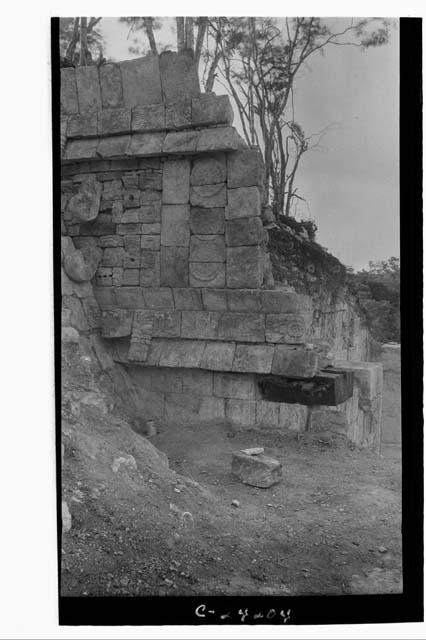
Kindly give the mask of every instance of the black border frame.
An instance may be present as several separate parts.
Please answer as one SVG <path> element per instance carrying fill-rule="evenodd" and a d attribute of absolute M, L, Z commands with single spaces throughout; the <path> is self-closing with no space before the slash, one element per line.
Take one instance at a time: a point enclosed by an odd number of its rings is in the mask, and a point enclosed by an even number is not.
<path fill-rule="evenodd" d="M 419 622 L 424 621 L 423 594 L 423 426 L 422 400 L 423 395 L 422 294 L 423 287 L 422 266 L 422 18 L 400 18 L 400 204 L 401 282 L 402 422 L 404 426 L 402 437 L 403 545 L 403 594 L 346 596 L 242 597 L 188 597 L 184 596 L 140 597 L 66 597 L 59 595 L 59 625 L 197 625 L 284 624 L 277 612 L 290 609 L 288 624 L 324 624 Z M 53 216 L 54 276 L 54 323 L 57 508 L 58 573 L 59 585 L 61 577 L 61 286 L 60 216 Z M 54 212 L 60 211 L 60 87 L 59 48 L 59 18 L 51 18 L 53 204 Z M 240 609 L 252 612 L 276 610 L 277 615 L 255 621 L 250 617 L 241 622 Z M 202 604 L 215 613 L 199 618 L 194 611 Z M 229 611 L 232 617 L 221 621 L 220 614 Z"/>

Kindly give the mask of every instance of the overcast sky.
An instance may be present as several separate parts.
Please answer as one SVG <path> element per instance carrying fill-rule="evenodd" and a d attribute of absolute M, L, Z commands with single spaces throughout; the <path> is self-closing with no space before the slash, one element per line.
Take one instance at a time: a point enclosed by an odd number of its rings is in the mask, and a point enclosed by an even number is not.
<path fill-rule="evenodd" d="M 312 217 L 318 225 L 317 239 L 344 263 L 357 269 L 367 267 L 369 260 L 379 260 L 399 255 L 398 119 L 399 65 L 398 31 L 393 29 L 389 45 L 363 52 L 354 47 L 329 47 L 324 56 L 312 57 L 297 82 L 295 94 L 295 108 L 297 119 L 308 135 L 331 126 L 322 141 L 321 148 L 305 155 L 300 166 L 297 180 L 300 193 L 309 201 L 309 207 L 300 208 L 301 217 Z M 115 18 L 104 18 L 101 24 L 106 43 L 105 56 L 119 60 L 134 57 L 128 50 L 131 40 L 127 39 L 129 29 Z M 161 43 L 175 45 L 175 36 L 167 25 L 156 36 Z M 226 93 L 220 86 L 215 86 L 216 93 Z"/>

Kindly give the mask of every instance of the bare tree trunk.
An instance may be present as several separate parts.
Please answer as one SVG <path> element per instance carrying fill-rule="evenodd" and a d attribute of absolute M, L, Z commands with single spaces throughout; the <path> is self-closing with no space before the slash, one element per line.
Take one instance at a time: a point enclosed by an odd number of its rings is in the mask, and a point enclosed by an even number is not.
<path fill-rule="evenodd" d="M 152 17 L 148 17 L 144 19 L 144 25 L 146 33 L 148 38 L 151 51 L 153 54 L 158 55 L 158 51 L 157 48 L 154 34 L 153 29 L 153 19 Z"/>
<path fill-rule="evenodd" d="M 185 39 L 186 49 L 188 49 L 192 51 L 194 51 L 194 19 L 191 17 L 187 17 L 185 21 Z"/>
<path fill-rule="evenodd" d="M 67 48 L 65 55 L 65 59 L 71 63 L 73 62 L 75 53 L 76 46 L 79 38 L 79 32 L 80 18 L 78 17 L 74 19 L 73 34 L 70 42 Z"/>
<path fill-rule="evenodd" d="M 216 71 L 218 66 L 221 55 L 218 48 L 218 44 L 216 42 L 216 47 L 214 56 L 208 73 L 207 80 L 205 86 L 205 92 L 207 93 L 212 92 L 216 75 Z"/>
<path fill-rule="evenodd" d="M 177 51 L 180 52 L 184 50 L 185 46 L 185 25 L 184 18 L 182 17 L 176 17 L 177 37 Z"/>
<path fill-rule="evenodd" d="M 200 59 L 203 44 L 205 35 L 207 30 L 208 18 L 202 16 L 199 20 L 195 50 L 195 54 L 194 56 L 196 65 L 198 66 Z"/>
<path fill-rule="evenodd" d="M 80 66 L 86 66 L 87 62 L 87 17 L 81 17 L 80 38 L 80 60 L 79 62 Z"/>

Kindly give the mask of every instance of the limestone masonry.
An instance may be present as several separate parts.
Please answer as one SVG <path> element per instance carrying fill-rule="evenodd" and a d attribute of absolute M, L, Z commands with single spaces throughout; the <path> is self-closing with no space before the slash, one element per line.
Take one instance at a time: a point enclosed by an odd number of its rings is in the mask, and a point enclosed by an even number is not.
<path fill-rule="evenodd" d="M 110 347 L 113 360 L 124 365 L 138 383 L 147 407 L 147 415 L 162 420 L 223 420 L 240 427 L 267 426 L 304 430 L 314 418 L 305 406 L 263 401 L 256 376 L 270 374 L 292 378 L 312 379 L 318 371 L 333 362 L 333 356 L 312 336 L 313 308 L 311 297 L 274 285 L 267 246 L 268 234 L 262 223 L 263 162 L 258 149 L 248 147 L 232 125 L 233 115 L 229 97 L 201 93 L 191 55 L 166 52 L 120 63 L 61 69 L 62 235 L 62 279 L 64 323 L 84 332 L 100 334 Z M 354 397 L 332 412 L 347 416 L 344 428 L 353 440 L 374 445 L 376 431 L 365 423 L 373 413 L 379 420 L 380 388 L 364 412 L 358 401 L 359 390 L 381 374 L 379 364 L 362 363 L 362 380 Z"/>

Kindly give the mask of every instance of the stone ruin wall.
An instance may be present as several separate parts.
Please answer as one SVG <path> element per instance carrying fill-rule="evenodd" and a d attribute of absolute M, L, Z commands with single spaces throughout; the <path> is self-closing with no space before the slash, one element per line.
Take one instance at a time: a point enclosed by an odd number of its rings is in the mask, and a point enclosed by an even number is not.
<path fill-rule="evenodd" d="M 66 68 L 61 70 L 62 234 L 63 263 L 62 278 L 64 322 L 86 333 L 100 333 L 115 362 L 125 366 L 140 390 L 147 415 L 161 421 L 221 421 L 238 428 L 267 427 L 302 431 L 323 429 L 324 420 L 359 443 L 373 445 L 381 412 L 370 403 L 379 403 L 378 365 L 355 364 L 355 396 L 339 407 L 310 410 L 306 406 L 264 401 L 259 390 L 259 376 L 269 374 L 309 379 L 342 354 L 324 347 L 323 335 L 316 334 L 312 299 L 289 288 L 274 286 L 261 214 L 263 166 L 259 152 L 247 146 L 232 126 L 233 114 L 228 97 L 200 93 L 197 75 L 190 55 L 168 53 L 97 67 Z"/>

